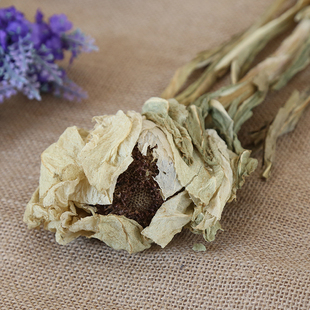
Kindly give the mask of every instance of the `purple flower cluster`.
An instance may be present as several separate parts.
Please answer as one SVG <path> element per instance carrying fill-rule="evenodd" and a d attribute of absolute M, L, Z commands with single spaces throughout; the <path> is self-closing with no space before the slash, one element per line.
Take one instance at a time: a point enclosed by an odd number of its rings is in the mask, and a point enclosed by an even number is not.
<path fill-rule="evenodd" d="M 0 9 L 0 102 L 16 93 L 19 91 L 23 92 L 29 99 L 34 99 L 41 100 L 40 92 L 52 92 L 57 96 L 61 96 L 69 100 L 80 99 L 86 97 L 86 93 L 78 86 L 67 77 L 65 70 L 58 66 L 54 61 L 63 59 L 65 50 L 71 52 L 70 64 L 81 52 L 89 52 L 97 50 L 93 40 L 85 35 L 79 30 L 69 32 L 72 28 L 72 24 L 64 14 L 56 14 L 50 17 L 48 22 L 44 22 L 44 16 L 40 10 L 37 11 L 34 24 L 25 19 L 24 15 L 13 7 Z"/>

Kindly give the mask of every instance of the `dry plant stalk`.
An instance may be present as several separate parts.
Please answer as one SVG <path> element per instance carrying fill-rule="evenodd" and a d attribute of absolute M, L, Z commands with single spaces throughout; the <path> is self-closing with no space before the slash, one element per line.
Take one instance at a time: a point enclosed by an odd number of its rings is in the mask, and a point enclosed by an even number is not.
<path fill-rule="evenodd" d="M 292 131 L 296 126 L 304 111 L 310 103 L 310 89 L 309 89 L 301 93 L 294 91 L 288 100 L 282 108 L 280 108 L 275 118 L 268 129 L 264 145 L 264 171 L 261 175 L 266 179 L 270 178 L 271 168 L 275 159 L 276 141 L 278 137 L 284 134 Z"/>
<path fill-rule="evenodd" d="M 195 101 L 195 105 L 199 106 L 203 106 L 211 99 L 215 99 L 219 101 L 227 111 L 234 122 L 234 129 L 236 134 L 239 131 L 243 123 L 253 115 L 252 109 L 261 103 L 264 99 L 267 93 L 270 88 L 277 89 L 282 87 L 297 73 L 303 69 L 309 64 L 310 58 L 310 9 L 306 6 L 296 17 L 298 24 L 290 36 L 284 40 L 277 50 L 269 57 L 250 70 L 244 78 L 237 84 L 222 88 L 215 92 L 204 95 Z"/>
<path fill-rule="evenodd" d="M 215 92 L 204 95 L 197 99 L 194 104 L 202 108 L 204 115 L 208 113 L 210 102 L 215 99 L 226 109 L 233 122 L 234 133 L 237 134 L 244 122 L 248 120 L 253 114 L 252 110 L 264 100 L 269 89 L 280 89 L 297 73 L 305 68 L 310 63 L 310 7 L 305 7 L 296 15 L 295 19 L 298 24 L 292 33 L 279 47 L 274 53 L 251 70 L 239 83 L 225 87 Z M 264 164 L 265 162 L 263 177 L 267 179 L 270 175 L 270 170 L 274 159 L 276 138 L 280 135 L 285 133 L 284 131 L 278 132 L 274 131 L 274 127 L 280 126 L 282 120 L 288 121 L 295 126 L 308 102 L 306 97 L 308 93 L 307 91 L 300 95 L 296 93 L 293 96 L 288 102 L 289 106 L 279 112 L 280 113 L 275 122 L 267 132 L 267 127 L 253 134 L 255 138 L 254 144 L 258 145 L 267 137 L 264 143 L 265 147 Z M 285 111 L 290 114 L 287 115 L 288 119 L 283 119 Z M 285 122 L 282 126 L 288 126 Z M 293 130 L 294 126 L 289 128 Z"/>
<path fill-rule="evenodd" d="M 271 6 L 255 24 L 242 34 L 234 37 L 228 42 L 216 48 L 199 53 L 191 62 L 178 69 L 170 83 L 161 96 L 168 99 L 174 97 L 180 103 L 186 105 L 190 104 L 200 96 L 204 94 L 213 84 L 231 68 L 231 78 L 233 83 L 236 83 L 239 79 L 247 70 L 255 57 L 266 45 L 271 40 L 290 27 L 294 22 L 294 17 L 301 9 L 310 4 L 310 0 L 299 0 L 294 6 L 282 13 L 279 17 L 272 19 L 274 15 L 283 9 L 286 0 L 277 0 Z M 202 75 L 182 92 L 177 94 L 194 70 L 207 66 L 207 67 Z"/>
<path fill-rule="evenodd" d="M 284 105 L 279 110 L 269 126 L 265 126 L 256 132 L 252 133 L 253 143 L 261 147 L 264 145 L 264 170 L 262 174 L 262 178 L 268 179 L 271 174 L 271 169 L 273 164 L 275 160 L 276 144 L 277 139 L 281 136 L 294 130 L 304 111 L 309 106 L 310 100 L 310 88 L 300 93 L 299 91 L 295 90 L 291 95 Z"/>

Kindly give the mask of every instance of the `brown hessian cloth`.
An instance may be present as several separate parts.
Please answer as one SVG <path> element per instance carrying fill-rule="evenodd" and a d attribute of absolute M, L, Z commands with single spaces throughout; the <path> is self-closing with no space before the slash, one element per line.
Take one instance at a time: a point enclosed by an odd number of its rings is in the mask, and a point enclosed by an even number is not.
<path fill-rule="evenodd" d="M 271 4 L 273 0 L 190 0 L 171 1 L 167 0 L 115 0 L 17 1 L 1 0 L 0 7 L 14 5 L 25 14 L 32 21 L 38 7 L 48 16 L 57 13 L 65 13 L 74 26 L 95 38 L 100 51 L 81 55 L 69 69 L 69 76 L 89 93 L 89 98 L 79 103 L 66 101 L 46 94 L 41 102 L 28 100 L 23 94 L 15 96 L 0 105 L 0 232 L 0 309 L 60 309 L 295 309 L 309 309 L 310 295 L 310 110 L 306 111 L 294 132 L 281 137 L 278 142 L 276 160 L 271 178 L 267 183 L 260 179 L 261 161 L 255 173 L 248 178 L 236 201 L 226 206 L 221 221 L 224 230 L 218 233 L 214 242 L 206 243 L 201 236 L 184 229 L 164 250 L 156 245 L 143 252 L 130 255 L 126 252 L 113 250 L 98 240 L 81 237 L 65 246 L 57 244 L 53 233 L 43 230 L 28 230 L 22 219 L 26 204 L 38 185 L 40 169 L 40 155 L 50 144 L 54 143 L 66 128 L 72 125 L 92 129 L 92 116 L 116 113 L 119 109 L 140 111 L 144 101 L 153 96 L 159 96 L 169 82 L 175 70 L 195 56 L 199 51 L 216 46 L 250 26 L 261 13 Z M 295 76 L 283 90 L 271 92 L 263 104 L 254 110 L 254 116 L 242 128 L 241 141 L 246 144 L 248 139 L 246 132 L 257 129 L 272 118 L 294 89 L 302 90 L 309 86 L 310 72 L 309 68 Z M 282 35 L 260 54 L 261 59 L 271 53 L 286 35 Z M 196 252 L 192 250 L 194 243 L 205 243 L 206 252 Z M 230 83 L 227 77 L 220 85 Z M 255 156 L 262 158 L 262 151 Z"/>

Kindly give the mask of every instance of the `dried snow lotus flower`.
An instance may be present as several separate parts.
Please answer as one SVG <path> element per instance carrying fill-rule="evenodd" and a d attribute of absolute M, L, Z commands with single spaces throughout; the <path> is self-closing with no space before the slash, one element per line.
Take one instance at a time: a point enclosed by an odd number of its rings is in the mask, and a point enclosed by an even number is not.
<path fill-rule="evenodd" d="M 153 242 L 165 247 L 184 226 L 196 233 L 202 233 L 206 240 L 213 240 L 216 232 L 220 227 L 219 221 L 226 202 L 234 198 L 237 185 L 236 179 L 251 172 L 255 167 L 239 163 L 250 159 L 241 156 L 228 149 L 226 144 L 214 129 L 205 128 L 198 120 L 194 121 L 189 109 L 172 100 L 151 97 L 145 104 L 141 114 L 131 111 L 126 114 L 119 110 L 116 115 L 94 117 L 96 124 L 91 131 L 73 127 L 66 129 L 57 142 L 53 144 L 43 152 L 39 187 L 34 194 L 26 208 L 24 219 L 30 229 L 43 224 L 44 228 L 56 233 L 56 241 L 61 244 L 65 244 L 80 236 L 85 236 L 99 239 L 115 249 L 124 249 L 131 253 L 138 252 L 150 247 Z M 197 139 L 191 135 L 196 129 L 201 131 L 201 147 L 197 147 Z"/>

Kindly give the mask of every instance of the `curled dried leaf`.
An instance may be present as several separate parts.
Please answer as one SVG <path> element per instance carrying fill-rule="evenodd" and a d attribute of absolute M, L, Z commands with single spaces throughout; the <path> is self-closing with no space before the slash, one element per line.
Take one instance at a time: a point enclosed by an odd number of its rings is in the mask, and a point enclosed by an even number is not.
<path fill-rule="evenodd" d="M 300 94 L 297 90 L 292 93 L 290 97 L 284 105 L 284 106 L 280 108 L 277 114 L 268 129 L 266 134 L 266 138 L 264 144 L 264 171 L 262 175 L 266 180 L 270 177 L 271 171 L 272 166 L 275 160 L 276 144 L 278 137 L 293 130 L 297 124 L 302 115 L 303 111 L 306 109 L 310 102 L 310 93 L 309 89 Z"/>

